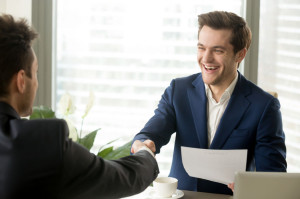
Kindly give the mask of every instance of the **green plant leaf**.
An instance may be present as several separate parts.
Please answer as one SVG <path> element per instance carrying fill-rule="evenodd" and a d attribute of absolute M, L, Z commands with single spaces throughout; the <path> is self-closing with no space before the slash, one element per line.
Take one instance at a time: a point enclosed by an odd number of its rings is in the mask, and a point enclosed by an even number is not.
<path fill-rule="evenodd" d="M 55 113 L 51 108 L 43 106 L 34 106 L 33 108 L 33 112 L 30 117 L 29 119 L 43 119 L 56 118 Z"/>
<path fill-rule="evenodd" d="M 77 141 L 77 142 L 85 147 L 90 150 L 92 147 L 94 143 L 95 138 L 97 134 L 98 130 L 101 130 L 99 129 L 101 128 L 97 129 L 94 131 L 88 134 L 83 138 L 79 138 Z"/>
<path fill-rule="evenodd" d="M 102 158 L 109 160 L 113 160 L 117 159 L 130 155 L 130 151 L 132 143 L 132 141 L 130 141 L 114 150 L 109 153 L 104 157 Z"/>
<path fill-rule="evenodd" d="M 111 141 L 104 145 L 99 148 L 99 152 L 107 146 L 116 141 L 120 139 L 121 138 L 117 138 L 117 139 Z"/>
<path fill-rule="evenodd" d="M 101 158 L 105 158 L 105 156 L 108 156 L 106 155 L 113 151 L 113 146 L 106 148 L 100 151 L 100 149 L 97 155 L 98 156 L 103 157 Z"/>

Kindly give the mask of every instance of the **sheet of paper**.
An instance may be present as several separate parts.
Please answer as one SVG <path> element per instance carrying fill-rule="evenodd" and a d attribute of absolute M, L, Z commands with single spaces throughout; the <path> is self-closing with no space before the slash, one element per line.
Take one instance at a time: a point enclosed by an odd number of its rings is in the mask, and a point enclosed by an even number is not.
<path fill-rule="evenodd" d="M 193 177 L 200 178 L 216 182 L 228 185 L 230 183 L 234 182 L 234 176 L 235 172 L 240 171 L 245 171 L 246 168 L 247 150 L 218 150 L 204 149 L 185 147 L 181 147 L 183 165 L 186 171 L 189 175 Z"/>

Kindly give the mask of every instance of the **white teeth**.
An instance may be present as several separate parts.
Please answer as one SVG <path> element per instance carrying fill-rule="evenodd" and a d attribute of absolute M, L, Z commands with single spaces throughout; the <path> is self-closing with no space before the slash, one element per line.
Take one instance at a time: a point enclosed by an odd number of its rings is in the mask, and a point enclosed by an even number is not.
<path fill-rule="evenodd" d="M 206 69 L 210 70 L 214 70 L 218 68 L 216 67 L 211 67 L 204 65 Z"/>

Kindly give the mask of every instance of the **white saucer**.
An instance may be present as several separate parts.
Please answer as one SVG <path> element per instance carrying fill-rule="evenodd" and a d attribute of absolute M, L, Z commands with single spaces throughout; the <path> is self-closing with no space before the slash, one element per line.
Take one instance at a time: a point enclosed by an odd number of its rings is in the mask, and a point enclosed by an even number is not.
<path fill-rule="evenodd" d="M 175 193 L 170 197 L 162 197 L 157 195 L 153 189 L 149 192 L 148 197 L 150 197 L 152 199 L 178 199 L 183 197 L 184 195 L 183 191 L 177 189 Z"/>

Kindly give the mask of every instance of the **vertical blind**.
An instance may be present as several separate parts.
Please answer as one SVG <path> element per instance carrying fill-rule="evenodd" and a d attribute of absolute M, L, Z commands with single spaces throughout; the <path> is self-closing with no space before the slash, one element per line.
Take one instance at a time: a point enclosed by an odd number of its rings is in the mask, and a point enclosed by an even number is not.
<path fill-rule="evenodd" d="M 300 4 L 299 0 L 261 0 L 260 27 L 259 54 L 258 85 L 266 90 L 278 92 L 283 120 L 283 126 L 286 136 L 287 154 L 288 172 L 300 172 L 300 87 Z"/>
<path fill-rule="evenodd" d="M 57 43 L 56 84 L 56 102 L 58 102 L 61 96 L 67 92 L 73 97 L 76 110 L 73 118 L 79 129 L 81 121 L 81 115 L 88 100 L 89 92 L 92 91 L 96 97 L 94 106 L 84 122 L 83 130 L 93 130 L 101 127 L 96 142 L 96 147 L 118 138 L 125 140 L 131 140 L 136 133 L 140 130 L 152 115 L 164 90 L 169 84 L 173 78 L 189 75 L 200 71 L 197 62 L 197 15 L 214 10 L 227 10 L 242 15 L 244 2 L 233 0 L 228 1 L 218 0 L 207 1 L 191 0 L 125 0 L 65 0 L 57 2 Z M 164 147 L 157 157 L 162 176 L 168 174 L 173 152 L 173 136 L 169 145 Z"/>

